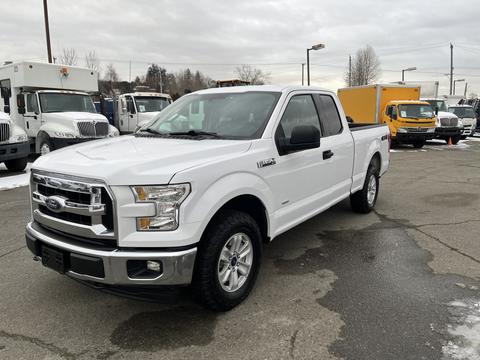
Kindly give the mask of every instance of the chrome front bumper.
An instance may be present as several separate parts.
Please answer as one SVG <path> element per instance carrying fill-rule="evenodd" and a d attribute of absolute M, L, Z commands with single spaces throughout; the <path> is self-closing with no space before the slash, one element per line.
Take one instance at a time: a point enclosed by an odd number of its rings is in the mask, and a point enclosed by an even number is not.
<path fill-rule="evenodd" d="M 179 251 L 159 251 L 151 250 L 105 249 L 88 247 L 59 234 L 47 230 L 34 222 L 30 222 L 26 228 L 26 239 L 28 247 L 37 257 L 41 256 L 41 246 L 46 245 L 64 253 L 66 257 L 79 255 L 102 260 L 104 277 L 92 276 L 84 273 L 80 273 L 68 268 L 65 269 L 65 274 L 76 279 L 98 283 L 113 285 L 181 285 L 190 284 L 192 277 L 197 249 L 193 248 Z M 162 262 L 162 272 L 154 278 L 133 278 L 129 276 L 126 262 L 130 260 L 149 260 Z"/>

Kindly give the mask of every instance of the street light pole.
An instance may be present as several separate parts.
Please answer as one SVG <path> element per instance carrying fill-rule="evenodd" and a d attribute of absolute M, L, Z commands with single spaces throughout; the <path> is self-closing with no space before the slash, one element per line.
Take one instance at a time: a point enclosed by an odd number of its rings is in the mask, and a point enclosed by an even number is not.
<path fill-rule="evenodd" d="M 50 42 L 49 24 L 48 15 L 47 0 L 43 0 L 44 13 L 44 17 L 46 36 L 47 50 L 48 58 L 48 62 L 51 63 L 52 63 L 51 45 Z"/>
<path fill-rule="evenodd" d="M 325 48 L 325 45 L 323 44 L 315 44 L 317 45 L 313 45 L 311 48 L 307 48 L 307 85 L 310 86 L 310 67 L 309 56 L 309 52 L 312 50 L 319 50 Z"/>
<path fill-rule="evenodd" d="M 402 70 L 402 82 L 404 82 L 404 75 L 405 71 L 414 71 L 418 69 L 415 67 L 409 67 L 411 68 L 403 69 Z"/>

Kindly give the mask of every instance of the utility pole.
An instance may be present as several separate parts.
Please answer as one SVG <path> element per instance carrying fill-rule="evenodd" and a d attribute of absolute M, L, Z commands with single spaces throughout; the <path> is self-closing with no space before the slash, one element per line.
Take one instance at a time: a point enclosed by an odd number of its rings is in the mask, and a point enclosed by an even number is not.
<path fill-rule="evenodd" d="M 352 58 L 350 54 L 349 56 L 349 64 L 348 81 L 348 86 L 351 87 L 352 70 Z"/>
<path fill-rule="evenodd" d="M 51 63 L 52 63 L 51 45 L 50 42 L 49 24 L 48 15 L 47 0 L 43 0 L 44 14 L 44 18 L 46 34 L 47 51 L 48 57 L 48 62 Z"/>
<path fill-rule="evenodd" d="M 304 86 L 304 69 L 305 63 L 300 64 L 302 65 L 302 86 Z"/>
<path fill-rule="evenodd" d="M 453 69 L 454 71 L 453 62 L 453 45 L 454 44 L 450 43 L 450 95 L 452 95 L 453 87 Z"/>
<path fill-rule="evenodd" d="M 307 85 L 310 86 L 310 68 L 309 57 L 309 53 L 310 49 L 307 49 Z"/>
<path fill-rule="evenodd" d="M 466 99 L 467 95 L 468 82 L 465 83 L 464 96 Z"/>
<path fill-rule="evenodd" d="M 129 62 L 129 83 L 131 83 L 131 59 Z"/>

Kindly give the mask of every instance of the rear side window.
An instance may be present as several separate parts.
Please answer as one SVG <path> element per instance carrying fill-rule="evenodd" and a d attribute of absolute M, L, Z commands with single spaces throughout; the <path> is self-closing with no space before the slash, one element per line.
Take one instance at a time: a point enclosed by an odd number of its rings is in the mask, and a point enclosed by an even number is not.
<path fill-rule="evenodd" d="M 337 107 L 332 97 L 328 95 L 314 94 L 314 97 L 318 110 L 323 129 L 323 137 L 329 136 L 336 135 L 342 132 L 343 127 L 338 111 Z"/>

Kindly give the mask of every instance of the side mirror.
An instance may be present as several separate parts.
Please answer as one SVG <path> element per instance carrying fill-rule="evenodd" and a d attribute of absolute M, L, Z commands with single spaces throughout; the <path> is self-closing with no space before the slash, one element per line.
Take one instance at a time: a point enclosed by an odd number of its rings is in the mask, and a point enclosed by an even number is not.
<path fill-rule="evenodd" d="M 436 106 L 434 111 L 436 116 L 437 114 L 438 116 L 439 109 L 439 108 L 440 107 Z"/>
<path fill-rule="evenodd" d="M 10 114 L 10 109 L 9 105 L 5 105 L 4 108 L 4 113 Z"/>
<path fill-rule="evenodd" d="M 302 125 L 300 126 L 295 126 L 292 130 L 290 138 L 284 138 L 280 139 L 280 147 L 283 154 L 304 150 L 316 148 L 320 147 L 320 134 L 319 130 L 315 127 L 311 125 Z"/>
<path fill-rule="evenodd" d="M 346 116 L 346 119 L 348 123 L 354 123 L 353 119 L 349 116 Z"/>
<path fill-rule="evenodd" d="M 128 110 L 127 109 L 126 107 L 122 107 L 122 113 L 124 113 Z"/>
<path fill-rule="evenodd" d="M 26 111 L 25 106 L 25 98 L 23 94 L 18 94 L 17 97 L 17 105 L 18 113 L 24 115 Z"/>

